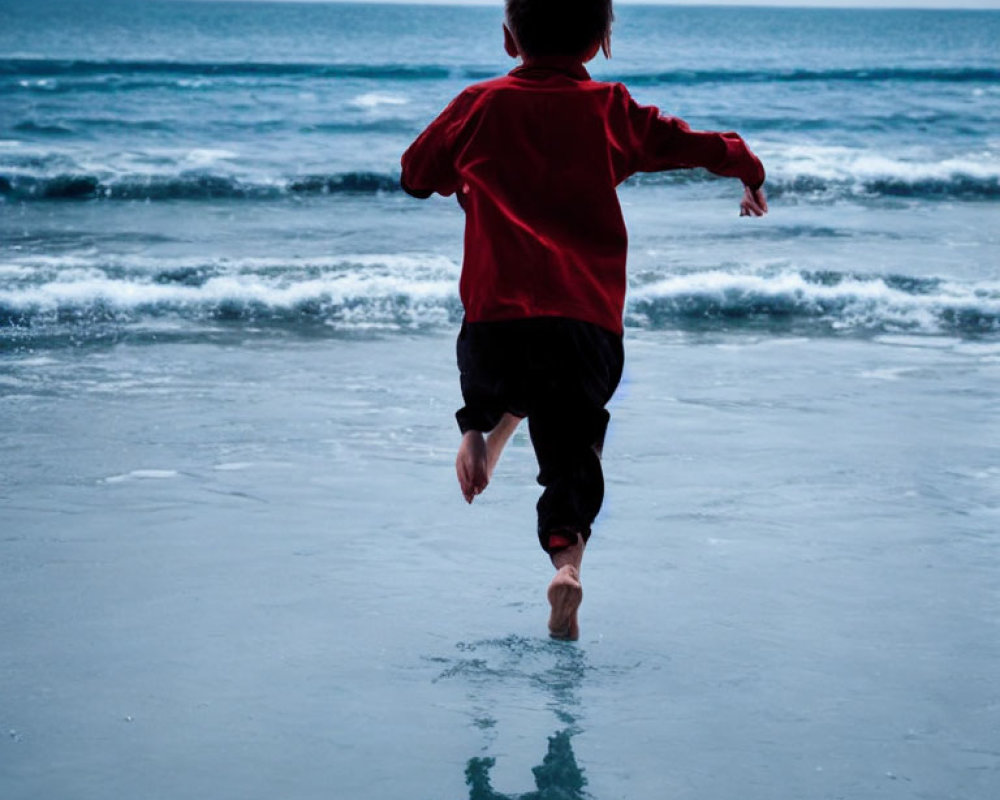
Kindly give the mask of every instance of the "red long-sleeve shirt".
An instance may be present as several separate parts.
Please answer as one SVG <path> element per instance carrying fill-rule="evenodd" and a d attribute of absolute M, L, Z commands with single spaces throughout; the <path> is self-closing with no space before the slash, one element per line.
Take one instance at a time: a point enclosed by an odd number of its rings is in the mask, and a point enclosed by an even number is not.
<path fill-rule="evenodd" d="M 657 108 L 637 105 L 623 85 L 592 81 L 583 65 L 558 58 L 517 67 L 509 75 L 468 87 L 420 135 L 402 156 L 402 187 L 416 197 L 456 194 L 467 216 L 460 295 L 468 322 L 556 316 L 580 319 L 621 334 L 626 282 L 627 235 L 615 187 L 635 172 L 701 167 L 723 176 L 736 177 L 756 190 L 765 180 L 762 164 L 736 133 L 695 132 L 681 119 L 661 116 Z"/>

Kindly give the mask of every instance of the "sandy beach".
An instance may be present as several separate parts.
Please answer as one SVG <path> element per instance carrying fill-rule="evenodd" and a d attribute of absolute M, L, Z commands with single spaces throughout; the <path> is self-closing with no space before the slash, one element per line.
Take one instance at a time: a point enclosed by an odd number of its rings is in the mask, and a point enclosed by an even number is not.
<path fill-rule="evenodd" d="M 533 534 L 533 457 L 523 432 L 517 433 L 486 494 L 466 508 L 453 475 L 455 385 L 449 337 L 119 347 L 9 362 L 3 403 L 2 680 L 4 727 L 0 773 L 7 798 L 140 796 L 462 798 L 469 759 L 494 756 L 493 788 L 513 796 L 529 791 L 550 737 L 564 730 L 592 797 L 767 797 L 778 785 L 790 797 L 988 797 L 997 786 L 995 747 L 998 481 L 995 395 L 972 389 L 1000 371 L 1000 348 L 951 340 L 892 338 L 872 342 L 631 336 L 626 379 L 616 404 L 605 458 L 609 495 L 584 566 L 583 636 L 578 646 L 546 640 L 544 589 L 550 570 Z M 80 391 L 81 369 L 99 378 Z"/>

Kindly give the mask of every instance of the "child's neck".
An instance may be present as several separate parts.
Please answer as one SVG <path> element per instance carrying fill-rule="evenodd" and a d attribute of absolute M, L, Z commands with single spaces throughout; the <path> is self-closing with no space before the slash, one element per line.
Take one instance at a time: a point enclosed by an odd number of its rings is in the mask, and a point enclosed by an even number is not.
<path fill-rule="evenodd" d="M 569 69 L 584 69 L 584 60 L 577 56 L 550 55 L 552 56 L 520 56 L 521 66 L 528 67 L 556 68 Z"/>

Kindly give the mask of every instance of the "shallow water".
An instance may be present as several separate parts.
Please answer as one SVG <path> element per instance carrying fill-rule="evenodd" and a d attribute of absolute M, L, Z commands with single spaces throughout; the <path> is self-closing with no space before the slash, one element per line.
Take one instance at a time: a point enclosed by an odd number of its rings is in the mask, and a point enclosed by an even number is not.
<path fill-rule="evenodd" d="M 450 469 L 457 436 L 444 421 L 456 403 L 450 339 L 437 335 L 353 341 L 248 339 L 218 344 L 122 345 L 6 361 L 2 405 L 3 469 L 4 749 L 1 772 L 6 797 L 206 794 L 215 797 L 493 797 L 465 786 L 466 769 L 488 774 L 499 797 L 535 791 L 533 772 L 552 745 L 559 781 L 570 797 L 990 797 L 1000 785 L 996 744 L 1000 482 L 996 392 L 1000 348 L 955 340 L 888 336 L 874 341 L 638 334 L 629 338 L 627 379 L 615 403 L 606 456 L 609 498 L 588 552 L 580 644 L 546 640 L 544 590 L 550 570 L 533 534 L 533 458 L 523 432 L 516 435 L 487 493 L 467 508 Z"/>

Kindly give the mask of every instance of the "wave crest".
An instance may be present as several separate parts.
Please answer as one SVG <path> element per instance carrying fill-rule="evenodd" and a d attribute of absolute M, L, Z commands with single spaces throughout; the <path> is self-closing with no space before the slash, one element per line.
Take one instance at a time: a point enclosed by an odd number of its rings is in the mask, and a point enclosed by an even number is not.
<path fill-rule="evenodd" d="M 245 78 L 249 77 L 360 78 L 404 81 L 449 79 L 482 80 L 502 74 L 503 70 L 471 65 L 455 66 L 440 64 L 400 63 L 365 64 L 308 62 L 213 62 L 150 60 L 93 60 L 4 58 L 0 62 L 0 77 L 18 79 L 3 85 L 7 90 L 59 91 L 59 79 L 71 79 L 78 84 L 80 78 L 128 79 L 132 76 L 155 77 Z M 994 83 L 1000 80 L 1000 69 L 985 67 L 858 67 L 829 69 L 683 70 L 652 72 L 614 73 L 599 77 L 635 85 L 685 85 L 715 83 L 762 83 L 847 82 L 851 83 L 894 82 Z M 202 88 L 189 81 L 180 87 Z M 91 88 L 102 88 L 99 82 Z M 141 84 L 149 87 L 148 79 Z"/>
<path fill-rule="evenodd" d="M 51 175 L 33 175 L 22 172 L 0 176 L 0 196 L 16 202 L 63 200 L 270 200 L 299 195 L 376 194 L 400 191 L 398 174 L 358 171 L 300 176 L 261 181 L 202 171 L 188 171 L 175 175 L 129 175 L 105 178 L 92 174 L 68 172 Z M 995 201 L 1000 198 L 1000 176 L 959 171 L 948 174 L 922 174 L 915 168 L 913 174 L 840 176 L 789 173 L 769 176 L 766 189 L 772 197 L 833 198 L 853 199 L 876 198 L 907 198 L 929 200 Z M 626 183 L 632 186 L 687 185 L 720 180 L 701 170 L 637 174 Z"/>
<path fill-rule="evenodd" d="M 772 274 L 736 274 L 721 270 L 674 276 L 632 290 L 626 317 L 630 324 L 653 328 L 673 327 L 722 328 L 746 326 L 784 327 L 817 332 L 867 332 L 908 331 L 924 333 L 950 332 L 966 335 L 1000 332 L 1000 284 L 969 285 L 943 279 L 851 274 L 831 271 L 785 271 Z"/>
<path fill-rule="evenodd" d="M 187 262 L 171 263 L 131 261 L 98 267 L 85 261 L 16 265 L 0 294 L 0 341 L 64 333 L 80 337 L 109 324 L 127 330 L 164 317 L 187 323 L 267 324 L 297 327 L 317 325 L 340 330 L 420 330 L 457 324 L 463 314 L 457 295 L 458 265 L 442 257 L 385 255 L 319 259 L 251 259 L 211 263 Z M 809 335 L 903 332 L 970 336 L 1000 334 L 1000 283 L 958 281 L 900 275 L 863 275 L 838 272 L 782 270 L 764 274 L 717 270 L 671 276 L 630 289 L 626 311 L 626 325 L 650 329 L 793 331 Z"/>
<path fill-rule="evenodd" d="M 399 190 L 399 176 L 362 171 L 298 177 L 272 182 L 256 182 L 232 176 L 203 172 L 187 172 L 176 175 L 136 175 L 102 179 L 95 175 L 70 173 L 47 176 L 16 174 L 9 177 L 0 175 L 0 193 L 16 201 L 59 200 L 153 200 L 272 199 L 292 194 L 324 194 L 393 192 Z"/>

